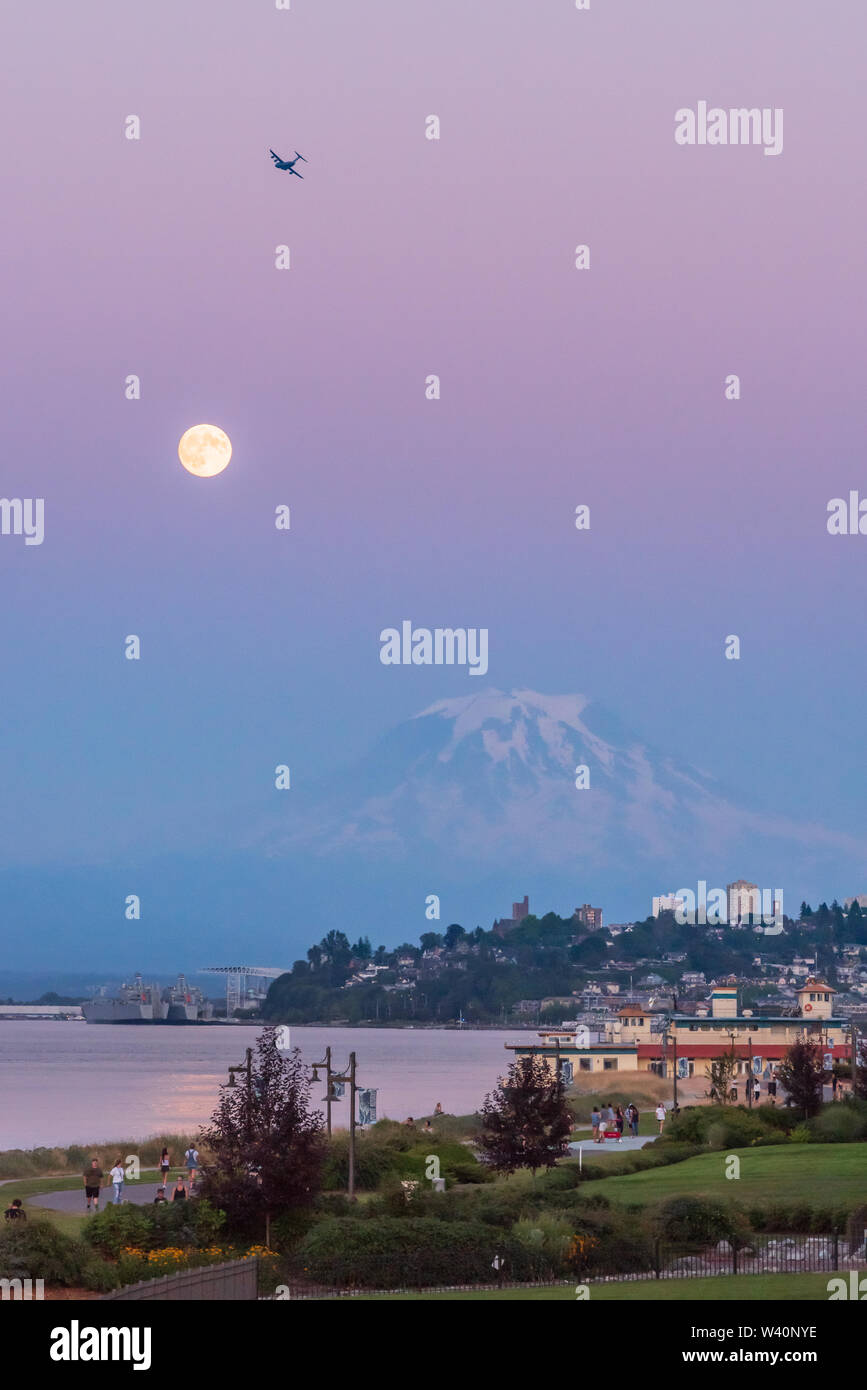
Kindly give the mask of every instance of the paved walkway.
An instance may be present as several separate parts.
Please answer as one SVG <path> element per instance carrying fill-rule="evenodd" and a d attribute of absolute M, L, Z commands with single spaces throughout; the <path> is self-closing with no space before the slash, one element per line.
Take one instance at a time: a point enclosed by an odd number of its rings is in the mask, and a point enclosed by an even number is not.
<path fill-rule="evenodd" d="M 655 1136 L 624 1136 L 621 1142 L 614 1140 L 606 1140 L 602 1143 L 595 1143 L 589 1131 L 587 1138 L 570 1144 L 570 1148 L 573 1153 L 577 1153 L 580 1145 L 585 1155 L 591 1155 L 601 1150 L 608 1151 L 612 1149 L 621 1152 L 640 1149 L 652 1141 Z"/>
<path fill-rule="evenodd" d="M 86 1213 L 86 1204 L 83 1188 L 36 1195 L 28 1198 L 28 1205 L 66 1212 Z M 158 1185 L 156 1182 L 125 1184 L 123 1200 L 140 1205 L 153 1203 Z M 109 1187 L 100 1192 L 100 1210 L 112 1204 L 113 1190 Z M 173 1183 L 167 1187 L 166 1196 L 170 1202 Z"/>

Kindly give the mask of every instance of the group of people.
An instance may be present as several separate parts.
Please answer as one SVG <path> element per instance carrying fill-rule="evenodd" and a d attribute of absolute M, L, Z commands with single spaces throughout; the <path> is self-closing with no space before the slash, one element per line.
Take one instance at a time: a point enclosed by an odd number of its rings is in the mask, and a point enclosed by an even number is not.
<path fill-rule="evenodd" d="M 435 1131 L 430 1119 L 426 1119 L 423 1128 L 423 1133 L 434 1135 Z M 445 1115 L 441 1102 L 438 1101 L 433 1112 L 434 1117 Z M 404 1122 L 405 1127 L 414 1129 L 417 1125 L 413 1116 L 408 1116 Z"/>
<path fill-rule="evenodd" d="M 183 1157 L 187 1173 L 188 1187 L 184 1182 L 183 1175 L 179 1174 L 171 1196 L 171 1201 L 181 1201 L 194 1194 L 195 1182 L 199 1167 L 199 1153 L 192 1143 Z M 84 1187 L 87 1211 L 98 1211 L 100 1195 L 105 1175 L 98 1159 L 94 1157 L 83 1174 Z M 113 1204 L 122 1203 L 126 1173 L 119 1155 L 108 1175 L 113 1191 Z M 159 1166 L 161 1179 L 154 1201 L 156 1205 L 167 1202 L 166 1190 L 171 1159 L 168 1149 L 164 1146 L 160 1158 Z"/>
<path fill-rule="evenodd" d="M 635 1103 L 629 1103 L 625 1110 L 619 1105 L 613 1107 L 606 1101 L 601 1107 L 594 1105 L 591 1118 L 593 1142 L 604 1143 L 607 1138 L 613 1138 L 617 1143 L 622 1142 L 624 1129 L 628 1126 L 632 1138 L 638 1136 L 640 1113 Z"/>

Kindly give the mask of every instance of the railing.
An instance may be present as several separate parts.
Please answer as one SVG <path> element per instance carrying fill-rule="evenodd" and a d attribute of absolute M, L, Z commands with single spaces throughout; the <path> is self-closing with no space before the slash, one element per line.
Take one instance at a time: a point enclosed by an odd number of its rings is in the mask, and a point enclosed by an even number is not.
<path fill-rule="evenodd" d="M 126 1286 L 103 1296 L 107 1300 L 180 1300 L 184 1301 L 253 1300 L 257 1299 L 258 1259 L 254 1257 L 191 1269 Z"/>

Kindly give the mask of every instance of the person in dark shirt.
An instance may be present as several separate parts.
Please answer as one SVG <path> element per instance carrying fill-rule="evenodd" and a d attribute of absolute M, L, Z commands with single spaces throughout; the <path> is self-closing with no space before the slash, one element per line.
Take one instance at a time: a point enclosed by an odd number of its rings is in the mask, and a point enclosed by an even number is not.
<path fill-rule="evenodd" d="M 86 1208 L 89 1212 L 92 1202 L 94 1210 L 98 1210 L 100 1190 L 103 1174 L 97 1158 L 93 1158 L 89 1169 L 85 1170 L 83 1174 L 86 1202 Z"/>
<path fill-rule="evenodd" d="M 172 1202 L 187 1200 L 187 1192 L 181 1177 L 179 1177 L 175 1188 L 173 1191 Z"/>
<path fill-rule="evenodd" d="M 154 1199 L 154 1204 L 165 1204 L 167 1200 L 165 1193 L 165 1186 L 159 1186 Z"/>
<path fill-rule="evenodd" d="M 4 1215 L 6 1220 L 27 1220 L 26 1212 L 24 1212 L 21 1199 L 13 1199 L 9 1206 L 5 1211 Z"/>

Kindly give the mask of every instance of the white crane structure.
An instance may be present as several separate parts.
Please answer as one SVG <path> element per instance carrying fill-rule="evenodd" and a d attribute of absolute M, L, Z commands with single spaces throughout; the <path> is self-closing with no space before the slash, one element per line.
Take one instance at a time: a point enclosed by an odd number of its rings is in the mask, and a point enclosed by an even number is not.
<path fill-rule="evenodd" d="M 247 965 L 203 967 L 200 973 L 209 973 L 226 976 L 226 995 L 227 1019 L 231 1019 L 237 1010 L 261 1003 L 267 992 L 267 986 L 263 988 L 263 983 L 277 978 L 288 971 L 282 967 L 263 967 Z"/>

